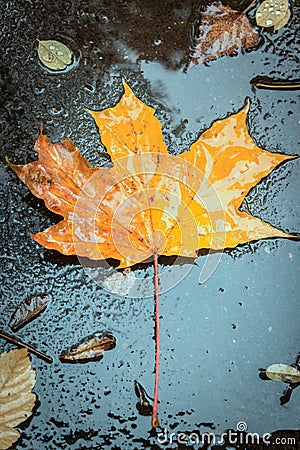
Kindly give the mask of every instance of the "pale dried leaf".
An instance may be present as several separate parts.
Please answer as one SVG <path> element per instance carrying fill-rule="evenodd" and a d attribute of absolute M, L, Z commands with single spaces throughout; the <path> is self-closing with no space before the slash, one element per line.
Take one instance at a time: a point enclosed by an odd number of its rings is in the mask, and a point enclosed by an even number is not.
<path fill-rule="evenodd" d="M 256 22 L 258 26 L 265 27 L 270 27 L 274 26 L 274 30 L 278 30 L 284 26 L 285 26 L 288 21 L 290 17 L 290 12 L 289 7 L 288 0 L 265 0 L 259 7 L 256 12 Z"/>
<path fill-rule="evenodd" d="M 284 364 L 273 364 L 267 368 L 266 373 L 267 377 L 273 380 L 277 380 L 282 381 L 288 383 L 299 383 L 300 381 L 300 371 L 296 368 L 292 366 Z"/>
<path fill-rule="evenodd" d="M 286 13 L 281 19 L 281 20 L 277 22 L 274 26 L 274 31 L 276 31 L 284 27 L 288 22 L 290 18 L 291 14 L 290 10 L 288 9 Z"/>
<path fill-rule="evenodd" d="M 0 450 L 4 450 L 10 448 L 13 444 L 13 443 L 17 441 L 20 435 L 18 431 L 13 428 L 3 425 L 0 424 Z"/>
<path fill-rule="evenodd" d="M 46 40 L 42 41 L 38 41 L 38 55 L 41 62 L 47 67 L 52 70 L 64 70 L 67 66 L 71 64 L 72 60 L 72 53 L 70 49 L 64 44 L 58 41 L 54 40 Z"/>
<path fill-rule="evenodd" d="M 12 429 L 27 419 L 32 413 L 36 398 L 35 394 L 31 392 L 35 384 L 35 372 L 30 367 L 30 360 L 27 353 L 27 349 L 21 348 L 0 354 L 0 450 L 4 450 L 8 448 L 17 440 L 20 435 L 19 431 Z"/>

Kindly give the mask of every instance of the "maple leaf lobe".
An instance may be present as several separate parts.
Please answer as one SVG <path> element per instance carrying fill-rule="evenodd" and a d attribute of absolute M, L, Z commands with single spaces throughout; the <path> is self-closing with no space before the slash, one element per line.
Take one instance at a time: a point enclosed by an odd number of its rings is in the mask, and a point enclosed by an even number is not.
<path fill-rule="evenodd" d="M 106 148 L 111 157 L 113 162 L 118 159 L 124 157 L 134 154 L 153 152 L 168 153 L 167 149 L 162 137 L 162 130 L 161 123 L 154 115 L 155 109 L 146 105 L 134 95 L 130 87 L 123 80 L 124 94 L 119 102 L 116 106 L 100 111 L 90 111 L 98 127 L 102 143 Z"/>

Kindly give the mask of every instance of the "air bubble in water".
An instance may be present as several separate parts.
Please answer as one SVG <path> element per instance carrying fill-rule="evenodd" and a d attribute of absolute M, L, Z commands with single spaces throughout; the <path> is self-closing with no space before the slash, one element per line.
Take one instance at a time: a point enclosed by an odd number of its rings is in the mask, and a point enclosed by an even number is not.
<path fill-rule="evenodd" d="M 39 95 L 43 94 L 45 90 L 45 88 L 44 87 L 34 86 L 32 89 L 34 94 Z"/>
<path fill-rule="evenodd" d="M 61 115 L 63 111 L 63 107 L 62 107 L 59 105 L 55 105 L 51 107 L 48 110 L 49 114 L 53 116 L 57 116 Z"/>
<path fill-rule="evenodd" d="M 99 17 L 99 21 L 104 24 L 105 24 L 109 22 L 109 19 L 107 15 L 103 14 L 102 13 Z"/>
<path fill-rule="evenodd" d="M 83 89 L 89 93 L 92 94 L 94 94 L 96 90 L 96 87 L 93 85 L 89 83 L 87 83 L 84 87 Z"/>

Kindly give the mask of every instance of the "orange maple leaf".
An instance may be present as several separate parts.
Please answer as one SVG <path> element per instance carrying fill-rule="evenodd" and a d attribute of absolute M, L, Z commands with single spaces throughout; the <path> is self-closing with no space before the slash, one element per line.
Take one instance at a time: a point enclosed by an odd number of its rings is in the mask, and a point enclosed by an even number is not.
<path fill-rule="evenodd" d="M 258 147 L 249 135 L 246 122 L 249 103 L 239 112 L 216 122 L 191 146 L 190 150 L 176 157 L 169 154 L 163 140 L 161 124 L 154 115 L 154 109 L 147 106 L 133 94 L 128 85 L 124 83 L 125 92 L 117 106 L 100 111 L 91 111 L 100 132 L 102 142 L 111 156 L 113 166 L 108 170 L 101 167 L 93 168 L 69 139 L 54 144 L 41 132 L 35 144 L 39 159 L 26 165 L 9 165 L 35 196 L 43 199 L 48 209 L 61 216 L 65 219 L 32 237 L 47 249 L 54 249 L 66 255 L 75 254 L 95 260 L 113 258 L 120 261 L 119 268 L 124 268 L 153 257 L 157 276 L 157 255 L 179 255 L 195 258 L 197 249 L 223 250 L 254 240 L 272 237 L 293 237 L 246 213 L 239 209 L 249 190 L 281 163 L 294 157 L 264 150 Z M 156 361 L 156 382 L 152 424 L 157 427 L 158 355 Z M 158 289 L 158 280 L 156 275 L 155 283 L 157 305 L 156 314 L 156 333 L 157 355 L 159 354 Z"/>
<path fill-rule="evenodd" d="M 154 115 L 154 110 L 135 97 L 128 85 L 124 83 L 125 92 L 117 106 L 101 111 L 90 111 L 98 126 L 102 141 L 115 165 L 108 170 L 104 168 L 91 168 L 88 162 L 70 140 L 53 144 L 44 134 L 40 134 L 35 145 L 39 160 L 25 165 L 9 165 L 35 196 L 43 199 L 48 209 L 64 217 L 62 222 L 32 236 L 36 241 L 48 249 L 54 249 L 66 255 L 75 254 L 95 260 L 114 258 L 120 261 L 120 268 L 131 266 L 154 255 L 179 255 L 196 258 L 196 249 L 224 250 L 254 240 L 272 237 L 293 237 L 238 209 L 251 188 L 267 175 L 279 164 L 294 157 L 264 150 L 258 147 L 249 135 L 246 122 L 249 103 L 239 112 L 216 122 L 191 146 L 190 150 L 176 157 L 170 155 L 163 140 L 161 124 Z"/>

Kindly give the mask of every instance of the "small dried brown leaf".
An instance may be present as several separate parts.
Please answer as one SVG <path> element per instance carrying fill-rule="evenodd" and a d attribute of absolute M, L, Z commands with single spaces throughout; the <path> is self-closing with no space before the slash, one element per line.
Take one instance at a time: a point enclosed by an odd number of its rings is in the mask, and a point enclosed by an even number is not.
<path fill-rule="evenodd" d="M 109 350 L 113 349 L 116 345 L 116 340 L 114 336 L 110 333 L 105 333 L 98 331 L 93 334 L 88 336 L 84 338 L 77 344 L 73 346 L 67 351 L 63 352 L 60 356 L 61 362 L 82 363 L 99 360 L 103 358 L 103 352 Z"/>
<path fill-rule="evenodd" d="M 13 314 L 10 321 L 10 325 L 13 331 L 17 330 L 27 323 L 29 321 L 36 317 L 43 311 L 44 311 L 48 304 L 50 300 L 50 294 L 43 294 L 41 295 L 37 295 L 27 299 L 19 305 Z"/>

